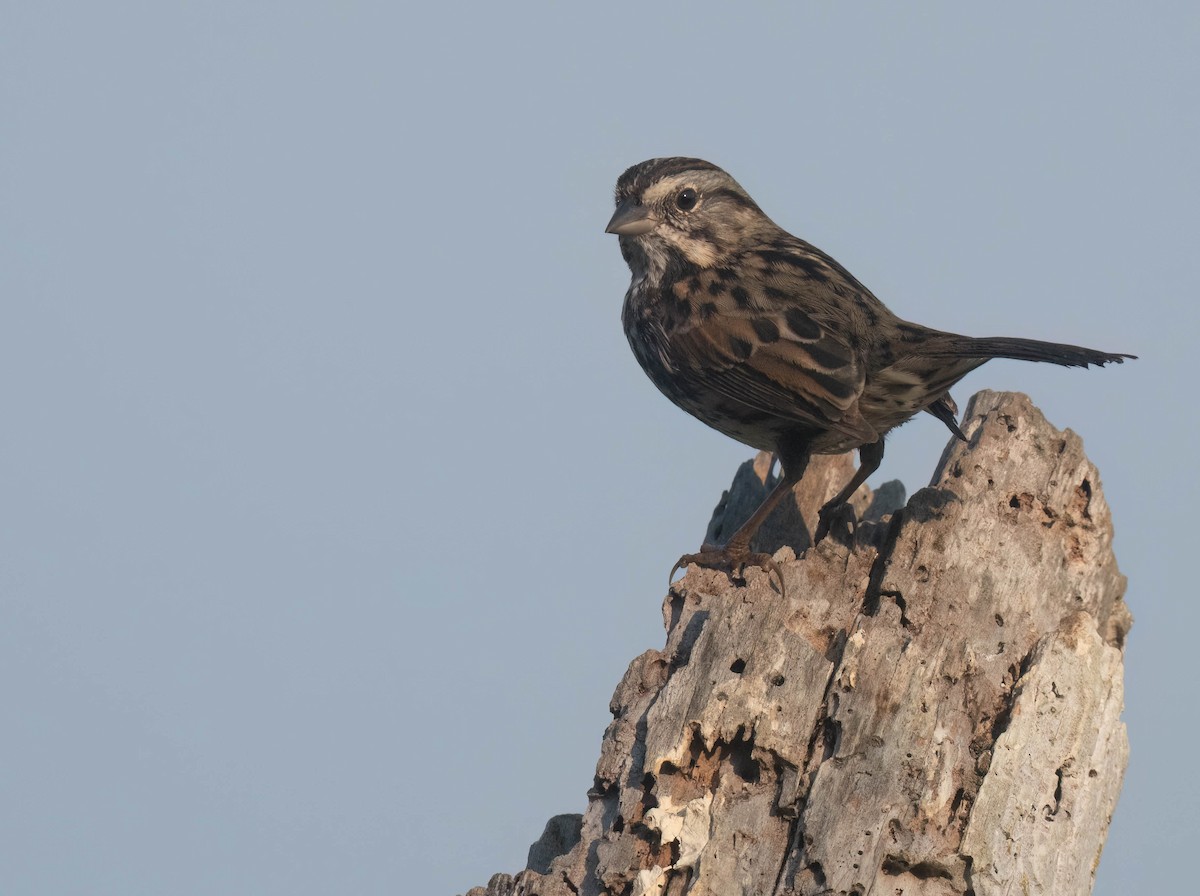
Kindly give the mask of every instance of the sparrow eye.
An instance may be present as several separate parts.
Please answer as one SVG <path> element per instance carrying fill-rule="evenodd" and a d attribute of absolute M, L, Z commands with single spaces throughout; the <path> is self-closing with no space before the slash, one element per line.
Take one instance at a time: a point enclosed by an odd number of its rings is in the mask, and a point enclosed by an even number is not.
<path fill-rule="evenodd" d="M 688 187 L 679 192 L 676 198 L 676 204 L 682 210 L 689 211 L 695 207 L 698 198 L 696 191 L 692 188 Z"/>

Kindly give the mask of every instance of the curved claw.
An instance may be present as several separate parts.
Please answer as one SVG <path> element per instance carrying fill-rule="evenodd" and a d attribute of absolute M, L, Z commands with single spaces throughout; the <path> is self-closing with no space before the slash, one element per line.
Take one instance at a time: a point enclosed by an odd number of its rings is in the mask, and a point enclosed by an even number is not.
<path fill-rule="evenodd" d="M 777 579 L 781 596 L 787 597 L 782 571 L 771 555 L 759 552 L 751 552 L 746 546 L 730 545 L 719 547 L 705 544 L 699 553 L 683 554 L 672 568 L 669 578 L 669 582 L 677 571 L 693 563 L 703 568 L 725 569 L 729 570 L 731 578 L 743 578 L 743 572 L 746 566 L 757 567 Z"/>
<path fill-rule="evenodd" d="M 669 572 L 668 581 L 668 591 L 674 586 L 674 576 L 678 571 L 686 569 L 690 555 L 685 554 L 678 560 Z"/>

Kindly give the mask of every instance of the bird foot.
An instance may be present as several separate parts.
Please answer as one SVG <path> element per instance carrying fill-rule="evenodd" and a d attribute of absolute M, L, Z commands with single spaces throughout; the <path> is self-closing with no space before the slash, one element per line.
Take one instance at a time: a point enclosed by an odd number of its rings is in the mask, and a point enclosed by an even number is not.
<path fill-rule="evenodd" d="M 853 509 L 849 504 L 829 502 L 822 507 L 818 514 L 818 523 L 813 538 L 813 546 L 817 544 L 827 536 L 835 523 L 844 524 L 846 528 L 848 535 L 852 536 L 857 528 L 857 518 Z"/>
<path fill-rule="evenodd" d="M 673 579 L 675 573 L 691 564 L 695 564 L 703 568 L 728 570 L 733 581 L 744 581 L 743 571 L 748 566 L 758 568 L 777 579 L 781 596 L 786 596 L 782 570 L 769 554 L 750 551 L 747 545 L 731 543 L 723 546 L 704 544 L 699 552 L 681 556 L 672 569 L 668 579 Z"/>

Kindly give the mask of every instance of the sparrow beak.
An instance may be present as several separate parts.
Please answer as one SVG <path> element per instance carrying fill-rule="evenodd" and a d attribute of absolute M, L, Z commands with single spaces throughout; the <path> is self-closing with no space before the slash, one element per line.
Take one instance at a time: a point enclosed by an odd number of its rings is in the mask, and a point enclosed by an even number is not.
<path fill-rule="evenodd" d="M 634 198 L 630 197 L 622 201 L 617 207 L 605 230 L 606 233 L 628 236 L 635 236 L 647 233 L 656 227 L 657 223 L 650 214 L 649 208 L 638 203 Z"/>

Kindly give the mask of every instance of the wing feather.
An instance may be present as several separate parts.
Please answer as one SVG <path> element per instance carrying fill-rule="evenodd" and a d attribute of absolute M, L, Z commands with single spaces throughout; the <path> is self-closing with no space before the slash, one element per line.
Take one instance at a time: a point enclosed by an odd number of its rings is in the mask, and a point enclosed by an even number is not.
<path fill-rule="evenodd" d="M 754 288 L 742 280 L 743 291 L 737 297 L 717 295 L 710 313 L 686 317 L 670 335 L 672 360 L 679 372 L 728 398 L 755 409 L 803 425 L 837 431 L 857 440 L 872 441 L 879 435 L 857 412 L 857 403 L 865 386 L 865 371 L 842 336 L 800 308 Z"/>

